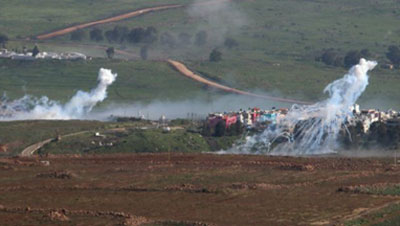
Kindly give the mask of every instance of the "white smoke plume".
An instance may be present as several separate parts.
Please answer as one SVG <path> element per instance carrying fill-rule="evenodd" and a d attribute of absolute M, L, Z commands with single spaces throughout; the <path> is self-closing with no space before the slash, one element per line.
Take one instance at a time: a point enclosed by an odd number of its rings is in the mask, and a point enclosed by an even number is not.
<path fill-rule="evenodd" d="M 228 32 L 232 33 L 248 23 L 248 19 L 244 13 L 243 13 L 236 7 L 234 2 L 227 0 L 195 0 L 194 3 L 189 6 L 187 10 L 187 14 L 198 21 L 202 21 L 206 23 L 206 27 L 200 27 L 209 31 L 210 39 L 215 42 L 221 42 L 227 36 Z"/>
<path fill-rule="evenodd" d="M 118 74 L 113 74 L 111 70 L 100 68 L 98 76 L 98 86 L 89 92 L 79 91 L 65 104 L 63 105 L 56 101 L 50 100 L 46 97 L 36 98 L 27 95 L 17 100 L 12 101 L 2 100 L 0 107 L 0 120 L 30 120 L 39 119 L 54 120 L 58 119 L 62 120 L 77 119 L 82 119 L 90 112 L 96 104 L 103 101 L 107 96 L 107 89 L 115 80 Z"/>
<path fill-rule="evenodd" d="M 368 84 L 368 77 L 367 72 L 376 66 L 378 62 L 361 59 L 358 65 L 353 66 L 350 70 L 344 77 L 333 82 L 324 89 L 324 92 L 329 94 L 329 98 L 324 101 L 308 106 L 302 106 L 294 105 L 288 113 L 287 116 L 280 121 L 277 127 L 271 126 L 262 133 L 251 137 L 247 137 L 244 143 L 235 148 L 231 151 L 242 153 L 272 154 L 281 155 L 302 155 L 323 154 L 335 152 L 338 147 L 337 139 L 340 131 L 345 128 L 345 124 L 352 115 L 351 108 L 366 88 Z"/>

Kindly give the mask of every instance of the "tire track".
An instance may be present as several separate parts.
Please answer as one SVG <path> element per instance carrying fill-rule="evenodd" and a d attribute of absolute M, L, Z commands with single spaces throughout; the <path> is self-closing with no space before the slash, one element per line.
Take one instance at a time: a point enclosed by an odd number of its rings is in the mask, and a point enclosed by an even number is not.
<path fill-rule="evenodd" d="M 54 141 L 54 138 L 50 138 L 31 145 L 24 149 L 19 156 L 24 157 L 28 157 L 33 155 L 34 153 L 35 152 L 41 148 L 45 145 Z M 64 138 L 72 136 L 79 135 L 90 131 L 80 131 L 82 132 L 78 132 L 65 135 L 61 136 L 61 138 Z"/>
<path fill-rule="evenodd" d="M 112 17 L 104 19 L 86 23 L 81 24 L 69 27 L 59 30 L 54 31 L 49 33 L 36 36 L 37 39 L 42 40 L 51 38 L 67 34 L 79 29 L 81 29 L 97 25 L 102 24 L 114 22 L 130 18 L 135 17 L 149 13 L 164 10 L 184 7 L 184 5 L 176 4 L 174 5 L 170 5 L 160 6 L 148 8 L 137 10 L 127 13 Z"/>
<path fill-rule="evenodd" d="M 183 75 L 196 81 L 218 89 L 220 89 L 226 92 L 235 93 L 241 95 L 251 96 L 254 97 L 261 98 L 274 101 L 290 103 L 303 104 L 307 105 L 312 104 L 309 102 L 291 99 L 281 98 L 264 95 L 261 95 L 248 92 L 233 88 L 211 81 L 202 77 L 202 76 L 198 75 L 191 71 L 183 64 L 177 61 L 172 60 L 168 59 L 166 62 Z"/>

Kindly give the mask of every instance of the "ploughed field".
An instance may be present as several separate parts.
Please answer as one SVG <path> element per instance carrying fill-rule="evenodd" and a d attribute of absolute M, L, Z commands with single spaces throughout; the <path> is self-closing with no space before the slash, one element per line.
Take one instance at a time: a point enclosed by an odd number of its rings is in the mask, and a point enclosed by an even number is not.
<path fill-rule="evenodd" d="M 4 225 L 301 225 L 316 225 L 335 224 L 355 225 L 370 224 L 395 225 L 400 219 L 400 167 L 393 166 L 393 159 L 377 158 L 358 158 L 325 157 L 303 158 L 260 156 L 162 153 L 155 154 L 69 155 L 48 156 L 31 158 L 0 158 L 0 221 Z"/>

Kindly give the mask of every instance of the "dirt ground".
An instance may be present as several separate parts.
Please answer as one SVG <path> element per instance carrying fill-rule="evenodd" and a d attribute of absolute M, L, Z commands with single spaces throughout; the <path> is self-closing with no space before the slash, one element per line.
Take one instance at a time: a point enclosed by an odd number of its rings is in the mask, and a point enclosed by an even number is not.
<path fill-rule="evenodd" d="M 131 154 L 127 155 L 57 156 L 22 158 L 0 158 L 0 222 L 4 225 L 340 225 L 347 221 L 400 201 L 400 195 L 372 195 L 365 192 L 356 192 L 358 187 L 400 183 L 400 167 L 393 167 L 393 159 L 375 158 L 350 158 L 328 157 L 301 158 L 283 157 L 199 154 Z"/>

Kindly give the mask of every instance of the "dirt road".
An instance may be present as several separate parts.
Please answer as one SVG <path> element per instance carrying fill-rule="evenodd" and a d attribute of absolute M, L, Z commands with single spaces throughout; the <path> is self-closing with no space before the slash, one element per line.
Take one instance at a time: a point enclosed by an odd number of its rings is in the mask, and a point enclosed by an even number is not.
<path fill-rule="evenodd" d="M 86 23 L 69 27 L 49 33 L 37 36 L 36 38 L 40 40 L 48 39 L 51 38 L 67 34 L 79 29 L 88 28 L 86 27 L 94 26 L 99 24 L 103 24 L 107 23 L 114 22 L 138 16 L 152 12 L 170 9 L 183 7 L 183 5 L 180 5 L 176 4 L 174 5 L 170 5 L 160 6 L 142 9 L 112 17 L 104 19 Z"/>
<path fill-rule="evenodd" d="M 26 148 L 21 152 L 20 156 L 23 157 L 28 157 L 33 155 L 34 153 L 45 145 L 53 141 L 54 139 L 55 138 L 51 138 L 31 145 Z M 61 138 L 65 138 L 67 137 L 79 135 L 85 133 L 89 131 L 80 131 L 82 132 L 78 132 L 65 135 L 61 136 Z"/>
<path fill-rule="evenodd" d="M 167 60 L 167 61 L 172 67 L 185 76 L 194 80 L 215 88 L 223 90 L 227 92 L 250 96 L 255 97 L 261 98 L 274 101 L 292 103 L 302 104 L 306 104 L 307 105 L 312 103 L 308 102 L 298 100 L 282 98 L 274 97 L 263 95 L 256 94 L 240 90 L 223 85 L 217 83 L 204 78 L 199 75 L 196 74 L 191 71 L 183 64 L 177 61 L 171 60 Z"/>

